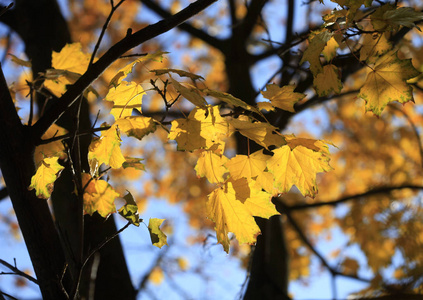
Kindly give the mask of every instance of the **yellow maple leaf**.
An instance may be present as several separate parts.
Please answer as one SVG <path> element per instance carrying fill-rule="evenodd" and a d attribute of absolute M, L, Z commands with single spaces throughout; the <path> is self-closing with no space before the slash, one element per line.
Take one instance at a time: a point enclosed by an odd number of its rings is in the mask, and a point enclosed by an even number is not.
<path fill-rule="evenodd" d="M 218 106 L 208 106 L 204 108 L 194 108 L 186 119 L 179 119 L 172 121 L 172 126 L 168 138 L 176 141 L 178 150 L 192 151 L 203 148 L 207 149 L 211 148 L 215 145 L 219 145 L 219 149 L 223 150 L 225 143 L 223 139 L 230 135 L 230 129 L 227 121 L 220 116 L 219 110 Z"/>
<path fill-rule="evenodd" d="M 167 242 L 167 237 L 162 231 L 159 227 L 163 222 L 165 219 L 150 218 L 148 227 L 150 234 L 151 240 L 153 245 L 161 249 L 164 245 L 168 245 Z"/>
<path fill-rule="evenodd" d="M 58 163 L 59 156 L 54 156 L 52 157 L 47 157 L 42 160 L 39 164 L 35 175 L 31 179 L 31 183 L 28 189 L 31 190 L 35 188 L 36 196 L 40 198 L 47 199 L 50 197 L 53 190 L 55 181 L 60 174 L 60 172 L 65 168 Z"/>
<path fill-rule="evenodd" d="M 227 167 L 232 178 L 236 180 L 244 177 L 248 179 L 254 177 L 258 176 L 260 174 L 264 171 L 266 167 L 266 163 L 270 156 L 263 154 L 263 150 L 260 150 L 248 156 L 244 155 L 237 155 L 231 159 L 224 165 Z"/>
<path fill-rule="evenodd" d="M 377 60 L 374 67 L 369 72 L 365 83 L 361 89 L 358 96 L 366 101 L 366 111 L 372 111 L 374 114 L 379 116 L 388 103 L 393 101 L 397 101 L 401 103 L 405 103 L 413 100 L 412 87 L 405 81 L 421 74 L 412 66 L 411 59 L 400 60 L 397 56 L 397 52 L 389 52 L 381 57 Z"/>
<path fill-rule="evenodd" d="M 128 64 L 117 72 L 117 73 L 112 79 L 109 84 L 109 87 L 117 87 L 128 74 L 132 73 L 132 71 L 135 65 L 141 62 L 148 61 L 146 60 L 160 61 L 160 63 L 163 59 L 163 55 L 167 53 L 168 52 L 159 52 L 161 51 L 143 56 Z"/>
<path fill-rule="evenodd" d="M 224 166 L 228 159 L 226 156 L 217 154 L 211 150 L 202 151 L 195 167 L 196 172 L 199 177 L 205 177 L 212 183 L 224 182 L 223 176 L 227 171 L 226 167 Z"/>
<path fill-rule="evenodd" d="M 207 106 L 207 102 L 199 93 L 198 89 L 192 85 L 186 84 L 188 87 L 185 86 L 180 83 L 174 79 L 169 74 L 172 84 L 176 91 L 182 95 L 182 96 L 193 104 L 197 107 L 199 107 L 203 108 Z"/>
<path fill-rule="evenodd" d="M 280 87 L 275 84 L 267 84 L 266 87 L 266 91 L 262 91 L 261 93 L 263 97 L 270 100 L 273 106 L 293 113 L 295 112 L 294 108 L 294 104 L 303 99 L 306 96 L 303 94 L 294 92 L 295 86 L 291 85 Z"/>
<path fill-rule="evenodd" d="M 239 133 L 250 139 L 254 141 L 258 144 L 268 149 L 268 147 L 273 145 L 280 146 L 285 143 L 282 137 L 277 131 L 275 127 L 267 123 L 259 122 L 254 122 L 250 121 L 248 117 L 241 116 L 237 119 L 231 119 L 229 122 Z"/>
<path fill-rule="evenodd" d="M 375 33 L 371 34 L 363 34 L 362 46 L 360 49 L 360 61 L 368 60 L 368 59 L 379 56 L 383 54 L 388 51 L 391 47 L 390 43 L 387 38 L 385 33 Z"/>
<path fill-rule="evenodd" d="M 329 164 L 329 159 L 326 153 L 326 149 L 322 151 L 315 151 L 306 147 L 301 145 L 297 145 L 293 148 L 289 145 L 285 145 L 280 148 L 273 150 L 274 155 L 268 160 L 267 165 L 268 170 L 275 176 L 275 186 L 278 190 L 279 193 L 287 193 L 294 184 L 304 196 L 314 197 L 317 192 L 316 178 L 316 174 L 320 172 L 326 172 L 332 169 Z"/>
<path fill-rule="evenodd" d="M 310 65 L 310 69 L 314 76 L 315 76 L 322 71 L 322 68 L 320 60 L 320 56 L 326 45 L 333 35 L 333 33 L 325 29 L 321 31 L 311 32 L 309 39 L 309 44 L 307 48 L 304 52 L 300 64 L 305 63 L 303 62 L 308 61 Z"/>
<path fill-rule="evenodd" d="M 116 126 L 112 126 L 111 128 L 102 132 L 101 137 L 96 139 L 92 141 L 89 147 L 89 151 L 88 156 L 89 160 L 97 159 L 99 166 L 103 163 L 113 168 L 120 168 L 125 161 L 120 148 L 121 140 L 118 133 L 118 129 Z"/>
<path fill-rule="evenodd" d="M 117 87 L 113 87 L 109 89 L 109 91 L 104 100 L 114 102 L 113 109 L 112 107 L 111 113 L 115 118 L 115 120 L 129 116 L 131 116 L 133 109 L 137 109 L 141 113 L 142 98 L 145 93 L 144 89 L 140 85 L 133 82 L 128 82 L 122 81 Z"/>
<path fill-rule="evenodd" d="M 83 196 L 84 206 L 84 213 L 92 215 L 96 211 L 104 218 L 108 217 L 108 216 L 116 211 L 114 200 L 121 195 L 115 191 L 108 182 L 100 179 L 92 179 L 89 174 L 83 173 L 82 176 L 82 183 L 85 188 Z"/>
<path fill-rule="evenodd" d="M 337 41 L 336 40 L 335 36 L 332 36 L 322 51 L 322 53 L 328 63 L 330 61 L 336 56 L 336 51 L 339 47 L 339 45 Z"/>
<path fill-rule="evenodd" d="M 80 43 L 74 43 L 65 45 L 60 52 L 52 52 L 52 66 L 54 69 L 47 70 L 45 75 L 46 79 L 43 85 L 55 95 L 59 97 L 66 92 L 66 86 L 74 83 L 87 69 L 90 59 L 90 54 L 84 53 L 82 52 Z"/>
<path fill-rule="evenodd" d="M 322 71 L 314 77 L 313 83 L 317 92 L 320 97 L 325 96 L 332 92 L 339 94 L 341 91 L 343 86 L 338 74 L 338 68 L 331 64 L 329 64 L 324 66 Z"/>
<path fill-rule="evenodd" d="M 218 242 L 222 244 L 225 251 L 229 252 L 229 242 L 228 233 L 230 232 L 234 233 L 238 241 L 242 243 L 252 244 L 256 242 L 257 235 L 260 234 L 260 230 L 250 212 L 242 202 L 236 199 L 235 191 L 231 182 L 228 182 L 214 190 L 208 196 L 208 200 L 206 204 L 208 217 L 215 223 L 215 228 Z"/>
<path fill-rule="evenodd" d="M 208 89 L 203 89 L 202 92 L 203 92 L 208 96 L 212 96 L 220 100 L 236 107 L 240 107 L 246 110 L 247 110 L 261 114 L 259 110 L 255 107 L 250 105 L 243 101 L 227 93 L 216 91 Z"/>
<path fill-rule="evenodd" d="M 132 136 L 140 140 L 146 135 L 153 132 L 156 128 L 156 124 L 152 118 L 143 116 L 132 116 L 119 119 L 113 124 L 119 127 L 120 132 L 124 132 L 127 136 Z"/>
<path fill-rule="evenodd" d="M 36 165 L 40 165 L 38 164 L 46 157 L 58 156 L 60 160 L 61 159 L 65 159 L 67 155 L 63 144 L 60 140 L 56 141 L 50 143 L 37 146 L 34 152 L 34 161 Z M 55 124 L 52 124 L 42 137 L 43 141 L 57 136 L 65 135 L 67 132 L 65 129 Z"/>

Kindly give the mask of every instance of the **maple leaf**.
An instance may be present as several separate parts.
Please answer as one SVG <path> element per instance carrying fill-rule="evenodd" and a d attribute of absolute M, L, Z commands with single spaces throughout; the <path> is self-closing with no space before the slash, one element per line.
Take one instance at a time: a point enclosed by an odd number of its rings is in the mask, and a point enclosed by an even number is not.
<path fill-rule="evenodd" d="M 163 222 L 165 219 L 150 218 L 149 221 L 148 229 L 150 233 L 151 240 L 153 245 L 159 248 L 161 248 L 165 245 L 169 245 L 167 243 L 167 237 L 162 231 L 159 227 Z"/>
<path fill-rule="evenodd" d="M 155 131 L 156 127 L 156 124 L 152 118 L 143 116 L 132 116 L 119 119 L 114 123 L 114 126 L 118 126 L 120 131 L 125 133 L 126 135 L 134 137 L 140 140 L 145 136 Z"/>
<path fill-rule="evenodd" d="M 313 83 L 315 87 L 316 91 L 320 97 L 327 96 L 330 92 L 334 92 L 338 94 L 341 92 L 343 86 L 338 74 L 338 70 L 335 65 L 330 64 L 324 66 L 322 72 L 318 74 L 314 78 Z"/>
<path fill-rule="evenodd" d="M 208 200 L 206 203 L 208 217 L 216 224 L 215 228 L 218 242 L 222 244 L 225 251 L 229 252 L 229 242 L 228 233 L 233 232 L 240 243 L 255 244 L 257 235 L 260 234 L 260 230 L 250 212 L 241 201 L 237 200 L 235 194 L 236 193 L 231 182 L 228 182 L 214 190 L 208 196 Z"/>
<path fill-rule="evenodd" d="M 266 87 L 267 91 L 262 91 L 261 93 L 263 97 L 270 100 L 273 106 L 290 112 L 295 113 L 294 104 L 303 99 L 306 96 L 303 94 L 294 92 L 295 86 L 291 85 L 280 87 L 275 84 L 267 84 Z"/>
<path fill-rule="evenodd" d="M 140 220 L 138 212 L 138 207 L 132 194 L 128 191 L 128 194 L 127 194 L 123 197 L 126 202 L 126 204 L 124 205 L 118 210 L 119 214 L 129 221 L 132 224 L 138 227 L 142 219 Z"/>
<path fill-rule="evenodd" d="M 360 49 L 360 60 L 363 61 L 375 57 L 379 56 L 387 52 L 391 47 L 391 45 L 386 36 L 386 33 L 376 33 L 374 34 L 363 34 L 362 46 Z"/>
<path fill-rule="evenodd" d="M 215 153 L 211 150 L 202 151 L 195 167 L 196 172 L 198 177 L 205 177 L 212 183 L 224 182 L 223 176 L 227 171 L 225 164 L 229 159 L 223 155 L 219 155 Z"/>
<path fill-rule="evenodd" d="M 400 60 L 397 56 L 397 53 L 389 52 L 381 57 L 376 61 L 375 65 L 368 74 L 366 81 L 359 93 L 358 96 L 366 101 L 366 111 L 372 111 L 374 114 L 379 116 L 388 103 L 395 101 L 402 103 L 413 101 L 412 87 L 405 81 L 421 74 L 412 66 L 411 59 Z"/>
<path fill-rule="evenodd" d="M 55 95 L 59 97 L 66 92 L 66 86 L 75 83 L 78 78 L 87 70 L 91 55 L 82 52 L 80 43 L 66 44 L 60 52 L 52 52 L 52 65 L 53 69 L 46 70 L 44 86 L 48 89 Z"/>
<path fill-rule="evenodd" d="M 307 60 L 310 64 L 310 69 L 314 76 L 315 76 L 322 71 L 322 68 L 320 60 L 320 55 L 325 47 L 327 43 L 331 38 L 333 34 L 326 29 L 319 32 L 314 32 L 310 35 L 309 40 L 309 44 L 307 48 L 304 52 L 300 64 L 304 63 Z"/>
<path fill-rule="evenodd" d="M 169 52 L 164 52 L 158 51 L 158 52 L 150 54 L 145 55 L 132 62 L 128 64 L 123 68 L 118 71 L 116 75 L 112 78 L 109 84 L 109 88 L 113 87 L 117 87 L 128 74 L 132 73 L 132 71 L 135 65 L 141 62 L 143 62 L 148 60 L 159 61 L 161 62 L 163 59 L 163 55 L 168 53 Z"/>
<path fill-rule="evenodd" d="M 237 119 L 233 119 L 228 122 L 241 134 L 250 139 L 254 141 L 258 144 L 268 149 L 268 147 L 273 145 L 277 146 L 281 146 L 284 142 L 282 136 L 278 134 L 275 127 L 267 123 L 258 122 L 254 122 L 249 121 L 248 117 L 241 116 Z"/>
<path fill-rule="evenodd" d="M 89 151 L 88 156 L 89 160 L 97 159 L 99 166 L 103 163 L 113 168 L 120 168 L 125 161 L 120 148 L 121 140 L 118 133 L 118 129 L 115 125 L 108 129 L 109 130 L 102 131 L 101 137 L 96 139 L 92 141 L 89 147 Z"/>
<path fill-rule="evenodd" d="M 275 186 L 278 190 L 279 193 L 287 193 L 294 184 L 304 196 L 314 197 L 317 192 L 316 179 L 316 174 L 320 172 L 326 172 L 332 169 L 329 164 L 328 151 L 324 147 L 323 150 L 314 143 L 315 150 L 310 149 L 297 143 L 294 143 L 286 145 L 272 151 L 274 154 L 267 162 L 267 169 L 275 176 Z"/>
<path fill-rule="evenodd" d="M 335 35 L 331 37 L 322 51 L 322 53 L 328 63 L 330 61 L 336 56 L 336 52 L 339 47 L 339 45 L 337 41 L 336 40 Z"/>
<path fill-rule="evenodd" d="M 205 79 L 201 76 L 183 70 L 167 68 L 168 69 L 155 69 L 150 71 L 150 72 L 154 72 L 156 75 L 157 76 L 164 75 L 162 74 L 174 73 L 178 74 L 181 77 L 187 77 L 191 79 L 193 81 L 199 80 L 199 79 L 203 80 Z"/>
<path fill-rule="evenodd" d="M 232 178 L 236 180 L 244 177 L 248 179 L 255 177 L 262 173 L 266 167 L 266 163 L 270 156 L 263 154 L 263 149 L 258 151 L 257 151 L 252 154 L 248 156 L 244 155 L 237 155 L 228 161 L 225 165 L 227 167 Z"/>
<path fill-rule="evenodd" d="M 145 170 L 145 166 L 140 162 L 144 159 L 139 158 L 125 157 L 125 161 L 122 165 L 122 166 L 124 169 L 132 167 L 138 170 L 144 171 Z"/>
<path fill-rule="evenodd" d="M 186 84 L 186 85 L 190 87 L 186 87 L 174 79 L 169 75 L 173 86 L 177 92 L 181 94 L 182 96 L 193 104 L 197 107 L 199 107 L 203 108 L 207 106 L 207 102 L 199 93 L 197 88 L 193 86 Z"/>
<path fill-rule="evenodd" d="M 416 26 L 415 23 L 416 22 L 423 20 L 423 13 L 415 11 L 412 7 L 397 7 L 391 4 L 386 4 L 377 8 L 375 12 L 371 16 L 371 21 L 373 26 L 375 30 L 380 31 L 398 30 L 400 26 L 410 27 L 411 28 Z"/>
<path fill-rule="evenodd" d="M 58 156 L 60 160 L 61 159 L 65 159 L 67 156 L 63 143 L 59 140 L 60 141 L 55 141 L 47 144 L 43 144 L 36 147 L 34 153 L 34 161 L 36 165 L 40 165 L 38 164 L 46 157 Z M 42 139 L 45 140 L 58 136 L 64 135 L 68 132 L 65 129 L 55 124 L 54 124 L 49 127 L 49 129 L 43 134 Z"/>
<path fill-rule="evenodd" d="M 254 112 L 261 114 L 259 110 L 255 107 L 250 105 L 243 101 L 227 93 L 216 91 L 208 89 L 203 89 L 202 92 L 209 96 L 212 96 L 219 99 L 220 100 L 236 107 L 240 107 L 246 110 Z"/>
<path fill-rule="evenodd" d="M 172 121 L 172 126 L 168 138 L 177 141 L 177 149 L 180 150 L 192 151 L 203 148 L 205 149 L 209 149 L 217 144 L 223 151 L 224 143 L 223 139 L 230 135 L 230 129 L 227 121 L 220 116 L 219 110 L 218 106 L 208 106 L 204 108 L 194 108 L 186 119 L 179 119 Z"/>
<path fill-rule="evenodd" d="M 108 216 L 116 211 L 114 200 L 121 195 L 115 191 L 107 181 L 99 179 L 92 179 L 89 174 L 83 173 L 82 176 L 82 183 L 85 188 L 83 196 L 84 206 L 84 213 L 92 215 L 94 212 L 98 212 L 103 218 L 107 218 Z"/>
<path fill-rule="evenodd" d="M 104 100 L 114 102 L 113 109 L 112 107 L 111 113 L 115 118 L 115 120 L 129 116 L 131 116 L 133 109 L 137 109 L 141 113 L 142 97 L 145 93 L 143 88 L 138 84 L 134 82 L 128 82 L 122 81 L 121 84 L 116 87 L 112 87 L 109 91 Z"/>
<path fill-rule="evenodd" d="M 39 198 L 48 199 L 53 191 L 54 183 L 60 174 L 60 172 L 65 168 L 58 163 L 59 156 L 55 156 L 51 157 L 47 157 L 42 160 L 39 164 L 35 175 L 31 179 L 31 183 L 28 189 L 30 190 L 35 189 L 36 195 Z"/>

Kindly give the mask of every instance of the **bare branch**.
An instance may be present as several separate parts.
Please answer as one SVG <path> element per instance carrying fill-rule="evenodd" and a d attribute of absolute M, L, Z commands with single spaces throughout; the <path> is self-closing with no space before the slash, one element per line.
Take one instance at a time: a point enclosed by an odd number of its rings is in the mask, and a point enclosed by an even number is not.
<path fill-rule="evenodd" d="M 34 278 L 31 276 L 20 270 L 15 266 L 12 265 L 1 259 L 0 260 L 0 264 L 4 265 L 5 266 L 14 272 L 14 274 L 21 276 L 33 282 L 38 285 L 38 281 Z"/>
<path fill-rule="evenodd" d="M 300 204 L 294 205 L 289 207 L 289 210 L 293 211 L 294 210 L 301 210 L 321 207 L 324 206 L 336 206 L 344 203 L 351 200 L 358 200 L 365 197 L 377 194 L 388 193 L 395 190 L 406 189 L 412 189 L 423 190 L 423 186 L 419 185 L 415 185 L 409 184 L 410 185 L 394 186 L 389 186 L 376 188 L 363 193 L 347 196 L 341 198 L 336 200 L 330 201 L 324 201 L 316 203 L 306 204 Z"/>

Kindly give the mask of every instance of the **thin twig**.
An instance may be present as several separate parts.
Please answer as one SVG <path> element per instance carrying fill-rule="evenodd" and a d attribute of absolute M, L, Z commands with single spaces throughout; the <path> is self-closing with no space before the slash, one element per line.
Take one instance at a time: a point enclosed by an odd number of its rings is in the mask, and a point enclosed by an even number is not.
<path fill-rule="evenodd" d="M 38 283 L 37 279 L 36 279 L 31 276 L 20 270 L 15 266 L 12 265 L 1 259 L 0 258 L 0 263 L 8 268 L 14 272 L 15 272 L 15 274 L 23 277 L 33 282 L 38 285 Z"/>
<path fill-rule="evenodd" d="M 391 186 L 381 187 L 369 190 L 369 191 L 357 194 L 347 196 L 331 201 L 322 201 L 317 203 L 305 204 L 301 204 L 293 205 L 288 207 L 290 211 L 309 209 L 316 208 L 324 206 L 336 206 L 344 203 L 351 200 L 356 200 L 365 197 L 377 194 L 384 193 L 388 193 L 395 190 L 406 189 L 410 189 L 423 190 L 423 186 L 419 185 L 406 184 L 401 186 Z"/>

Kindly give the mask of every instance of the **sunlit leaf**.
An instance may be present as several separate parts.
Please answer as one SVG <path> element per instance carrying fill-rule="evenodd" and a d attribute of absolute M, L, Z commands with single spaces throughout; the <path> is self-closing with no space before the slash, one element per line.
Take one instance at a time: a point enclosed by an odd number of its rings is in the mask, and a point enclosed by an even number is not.
<path fill-rule="evenodd" d="M 369 72 L 365 83 L 361 89 L 358 96 L 366 101 L 366 111 L 371 111 L 376 115 L 380 115 L 387 104 L 393 101 L 397 101 L 401 103 L 405 103 L 413 100 L 412 87 L 405 81 L 420 74 L 413 66 L 410 59 L 401 60 L 398 58 L 396 53 L 389 52 L 377 60 L 374 67 Z"/>
<path fill-rule="evenodd" d="M 114 102 L 113 109 L 112 107 L 111 113 L 115 118 L 115 120 L 126 117 L 131 116 L 133 109 L 137 109 L 141 113 L 142 98 L 145 93 L 143 88 L 138 84 L 134 82 L 128 82 L 122 81 L 121 84 L 116 87 L 112 87 L 109 91 L 104 100 Z"/>
<path fill-rule="evenodd" d="M 168 245 L 167 242 L 167 238 L 166 236 L 159 227 L 165 220 L 165 219 L 150 218 L 148 227 L 150 234 L 151 240 L 153 245 L 161 249 L 164 245 Z"/>
<path fill-rule="evenodd" d="M 275 84 L 267 84 L 266 87 L 266 91 L 262 91 L 261 93 L 263 97 L 270 100 L 273 106 L 290 112 L 295 112 L 294 108 L 294 104 L 303 99 L 306 96 L 303 94 L 294 92 L 295 86 L 291 85 L 280 87 Z"/>
<path fill-rule="evenodd" d="M 84 205 L 84 213 L 92 215 L 94 212 L 98 212 L 103 218 L 107 218 L 112 213 L 116 212 L 116 208 L 114 202 L 116 198 L 121 195 L 115 191 L 108 182 L 100 179 L 92 179 L 89 174 L 83 173 L 82 176 L 82 183 L 84 187 L 87 186 L 83 195 Z"/>
<path fill-rule="evenodd" d="M 140 162 L 144 159 L 139 158 L 125 157 L 125 162 L 123 162 L 122 167 L 125 168 L 136 168 L 134 169 L 145 171 L 145 165 Z"/>
<path fill-rule="evenodd" d="M 186 99 L 196 106 L 199 107 L 203 108 L 207 106 L 207 103 L 205 99 L 199 94 L 198 90 L 194 87 L 186 87 L 171 77 L 170 78 L 172 84 L 177 92 L 178 92 Z"/>
<path fill-rule="evenodd" d="M 118 126 L 120 131 L 124 133 L 129 136 L 132 136 L 140 140 L 145 136 L 155 131 L 156 127 L 156 124 L 152 118 L 143 116 L 133 116 L 129 117 L 122 118 L 117 120 L 114 125 Z"/>
<path fill-rule="evenodd" d="M 208 89 L 204 89 L 202 90 L 207 96 L 212 96 L 219 99 L 220 100 L 236 107 L 240 107 L 246 110 L 254 112 L 260 114 L 260 112 L 257 108 L 246 103 L 240 99 L 237 98 L 227 93 L 212 90 Z"/>
<path fill-rule="evenodd" d="M 199 79 L 203 80 L 205 79 L 201 76 L 189 72 L 182 70 L 174 69 L 168 68 L 170 69 L 155 69 L 150 71 L 150 72 L 154 72 L 156 75 L 157 76 L 164 75 L 162 74 L 174 73 L 178 74 L 181 77 L 187 77 L 194 81 L 199 80 Z"/>
<path fill-rule="evenodd" d="M 343 86 L 338 73 L 338 68 L 331 64 L 324 66 L 322 72 L 318 74 L 314 79 L 313 83 L 317 92 L 319 96 L 326 96 L 332 92 L 339 94 L 341 91 Z"/>
<path fill-rule="evenodd" d="M 228 169 L 231 176 L 235 180 L 245 177 L 247 179 L 258 176 L 260 174 L 264 171 L 266 167 L 266 163 L 270 156 L 263 154 L 263 150 L 260 150 L 248 156 L 244 155 L 237 155 L 225 164 Z"/>
<path fill-rule="evenodd" d="M 60 172 L 65 168 L 58 163 L 59 156 L 55 156 L 49 157 L 44 158 L 38 166 L 36 173 L 31 179 L 31 183 L 29 187 L 29 190 L 35 189 L 36 195 L 38 198 L 48 199 L 53 191 L 55 181 L 60 174 Z"/>
<path fill-rule="evenodd" d="M 138 207 L 132 194 L 128 191 L 128 194 L 127 194 L 123 197 L 126 202 L 126 204 L 121 207 L 118 211 L 121 216 L 122 216 L 134 225 L 138 227 L 141 221 L 140 220 L 138 212 Z"/>
<path fill-rule="evenodd" d="M 202 151 L 195 167 L 196 172 L 199 177 L 205 177 L 212 183 L 224 182 L 223 176 L 227 171 L 225 164 L 228 160 L 224 155 L 219 155 L 211 151 Z"/>
<path fill-rule="evenodd" d="M 327 43 L 331 38 L 334 34 L 326 30 L 322 30 L 322 31 L 309 36 L 309 44 L 305 51 L 304 50 L 303 56 L 299 64 L 305 63 L 303 62 L 308 61 L 310 65 L 310 69 L 314 76 L 315 76 L 322 71 L 322 68 L 320 60 L 320 56 Z"/>
<path fill-rule="evenodd" d="M 101 137 L 94 140 L 90 143 L 88 156 L 89 160 L 96 159 L 100 165 L 103 163 L 113 168 L 120 168 L 125 161 L 120 148 L 121 141 L 120 137 L 118 133 L 118 129 L 116 126 L 112 126 L 110 129 L 102 131 Z"/>

